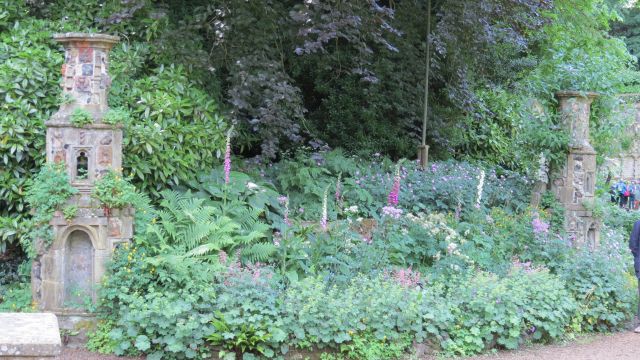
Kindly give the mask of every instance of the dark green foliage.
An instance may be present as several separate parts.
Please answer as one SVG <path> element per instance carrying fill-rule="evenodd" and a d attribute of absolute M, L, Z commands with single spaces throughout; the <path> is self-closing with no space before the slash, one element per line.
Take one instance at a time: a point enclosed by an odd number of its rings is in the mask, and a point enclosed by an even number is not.
<path fill-rule="evenodd" d="M 624 38 L 624 41 L 631 54 L 637 57 L 640 55 L 640 8 L 635 4 L 634 6 L 626 7 L 620 10 L 620 14 L 621 18 L 612 25 L 611 33 L 615 36 L 619 36 Z"/>
<path fill-rule="evenodd" d="M 123 97 L 113 102 L 119 105 L 128 108 L 135 120 L 125 125 L 124 151 L 124 172 L 132 175 L 134 182 L 153 196 L 158 196 L 160 191 L 172 185 L 177 185 L 188 180 L 193 174 L 193 170 L 199 168 L 209 168 L 218 163 L 224 144 L 226 125 L 222 118 L 218 115 L 216 103 L 186 77 L 184 70 L 179 67 L 161 67 L 148 77 L 144 77 L 132 83 Z M 132 81 L 121 77 L 119 81 Z"/>
<path fill-rule="evenodd" d="M 62 54 L 56 51 L 51 39 L 49 29 L 45 21 L 29 18 L 21 19 L 27 10 L 11 1 L 1 3 L 0 14 L 7 11 L 11 14 L 7 19 L 6 28 L 0 25 L 0 100 L 0 168 L 0 216 L 22 217 L 27 212 L 24 196 L 26 181 L 36 174 L 44 159 L 44 122 L 58 109 L 59 79 L 59 67 L 62 62 Z M 13 21 L 18 19 L 22 20 L 13 27 Z"/>
<path fill-rule="evenodd" d="M 29 312 L 33 311 L 31 293 L 31 284 L 28 282 L 22 282 L 18 283 L 12 283 L 5 285 L 0 285 L 0 312 Z"/>
<path fill-rule="evenodd" d="M 3 259 L 0 262 L 0 312 L 27 312 L 32 311 L 31 286 L 29 281 L 30 277 L 31 265 L 31 261 L 23 261 L 19 258 L 13 259 Z"/>
<path fill-rule="evenodd" d="M 0 56 L 0 96 L 4 99 L 0 130 L 11 136 L 0 140 L 0 159 L 3 163 L 0 216 L 24 215 L 23 185 L 42 162 L 43 123 L 58 106 L 59 47 L 50 40 L 52 31 L 102 31 L 121 35 L 124 41 L 113 50 L 111 104 L 131 114 L 131 122 L 125 121 L 125 172 L 156 199 L 162 189 L 185 182 L 195 166 L 210 167 L 217 164 L 226 127 L 217 113 L 225 113 L 239 125 L 238 150 L 247 155 L 277 156 L 306 140 L 320 140 L 353 153 L 380 152 L 394 158 L 414 156 L 422 114 L 426 40 L 425 1 L 377 2 L 362 1 L 309 3 L 275 2 L 265 10 L 261 4 L 239 0 L 176 2 L 139 0 L 126 2 L 111 0 L 105 2 L 61 1 L 18 3 L 5 0 L 0 18 L 3 51 Z M 431 105 L 427 140 L 435 157 L 477 158 L 530 173 L 541 151 L 553 163 L 561 159 L 567 141 L 554 115 L 554 91 L 562 89 L 597 90 L 610 93 L 632 84 L 632 62 L 621 41 L 605 34 L 621 2 L 580 1 L 458 1 L 454 3 L 432 1 L 432 54 Z M 594 145 L 602 154 L 618 151 L 611 141 L 625 124 L 594 119 Z M 605 118 L 611 107 L 598 105 L 597 118 Z"/>

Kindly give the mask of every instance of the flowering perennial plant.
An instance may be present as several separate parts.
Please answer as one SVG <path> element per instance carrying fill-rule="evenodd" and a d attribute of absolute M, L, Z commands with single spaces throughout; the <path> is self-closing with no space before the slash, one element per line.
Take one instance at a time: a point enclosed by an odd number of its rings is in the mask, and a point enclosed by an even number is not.
<path fill-rule="evenodd" d="M 322 211 L 322 215 L 320 223 L 322 230 L 325 231 L 327 230 L 327 221 L 328 213 L 327 215 L 328 209 L 328 203 L 327 205 L 328 199 L 328 193 L 329 187 L 327 186 L 324 192 L 323 199 Z"/>
<path fill-rule="evenodd" d="M 410 267 L 406 268 L 395 269 L 391 274 L 391 277 L 396 283 L 405 288 L 415 288 L 421 285 L 421 274 L 418 270 L 414 270 Z"/>
<path fill-rule="evenodd" d="M 478 187 L 477 187 L 476 208 L 480 208 L 480 205 L 482 196 L 483 186 L 484 188 L 485 172 L 483 168 L 480 173 Z"/>
<path fill-rule="evenodd" d="M 548 234 L 550 225 L 538 217 L 534 217 L 532 221 L 532 225 L 533 231 L 536 234 Z"/>
<path fill-rule="evenodd" d="M 242 265 L 239 259 L 239 252 L 236 256 L 236 259 L 227 264 L 227 254 L 222 251 L 218 254 L 219 260 L 226 260 L 220 263 L 225 267 L 221 274 L 222 278 L 222 283 L 226 286 L 232 286 L 244 278 L 250 279 L 254 285 L 258 285 L 267 286 L 273 275 L 272 269 L 263 264 L 258 262 L 245 265 Z"/>
<path fill-rule="evenodd" d="M 392 189 L 388 196 L 388 205 L 393 206 L 399 205 L 398 204 L 398 200 L 400 188 L 400 165 L 396 166 L 396 173 L 395 175 L 393 184 Z"/>
<path fill-rule="evenodd" d="M 231 162 L 231 135 L 232 137 L 233 125 L 229 130 L 227 134 L 226 143 L 225 153 L 224 164 L 225 184 L 229 184 L 230 180 Z"/>
<path fill-rule="evenodd" d="M 382 207 L 382 215 L 393 219 L 398 219 L 402 216 L 403 210 L 390 205 Z"/>
<path fill-rule="evenodd" d="M 284 221 L 286 225 L 291 226 L 291 222 L 289 218 L 289 197 L 287 196 L 279 196 L 278 199 L 279 203 L 284 206 Z"/>

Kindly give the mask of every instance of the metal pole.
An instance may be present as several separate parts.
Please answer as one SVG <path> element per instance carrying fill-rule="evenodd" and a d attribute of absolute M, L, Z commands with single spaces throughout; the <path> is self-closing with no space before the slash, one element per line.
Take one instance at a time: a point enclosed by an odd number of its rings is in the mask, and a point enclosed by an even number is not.
<path fill-rule="evenodd" d="M 426 129 L 428 117 L 428 107 L 429 85 L 430 61 L 430 44 L 429 40 L 431 23 L 431 0 L 427 0 L 427 22 L 426 51 L 426 64 L 424 108 L 423 120 L 422 129 L 422 138 L 421 145 L 418 152 L 418 158 L 420 162 L 420 167 L 425 168 L 427 163 L 428 157 L 428 147 L 426 144 Z"/>

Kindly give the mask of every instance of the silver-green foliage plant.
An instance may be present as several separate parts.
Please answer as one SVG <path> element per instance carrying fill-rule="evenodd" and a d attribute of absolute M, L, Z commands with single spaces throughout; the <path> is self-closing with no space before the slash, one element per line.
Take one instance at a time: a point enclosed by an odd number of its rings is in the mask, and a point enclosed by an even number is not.
<path fill-rule="evenodd" d="M 442 346 L 447 353 L 465 355 L 483 352 L 495 340 L 497 345 L 512 349 L 518 348 L 525 337 L 535 341 L 545 341 L 557 339 L 563 334 L 577 307 L 574 299 L 566 289 L 566 284 L 558 277 L 543 269 L 526 268 L 522 269 L 515 268 L 507 276 L 500 278 L 493 274 L 482 272 L 474 272 L 471 278 L 467 277 L 452 278 L 447 297 L 454 321 L 446 330 L 450 338 L 442 340 Z"/>
<path fill-rule="evenodd" d="M 281 346 L 286 347 L 287 334 L 283 329 L 283 322 L 280 316 L 281 309 L 279 305 L 282 288 L 281 284 L 274 278 L 272 268 L 256 264 L 243 265 L 237 260 L 227 263 L 226 254 L 221 254 L 221 258 L 224 268 L 218 275 L 216 284 L 217 296 L 215 306 L 215 316 L 211 323 L 215 329 L 207 338 L 212 345 L 222 347 L 223 351 L 218 354 L 220 358 L 229 359 L 235 359 L 234 355 L 251 354 L 271 358 L 281 352 Z"/>

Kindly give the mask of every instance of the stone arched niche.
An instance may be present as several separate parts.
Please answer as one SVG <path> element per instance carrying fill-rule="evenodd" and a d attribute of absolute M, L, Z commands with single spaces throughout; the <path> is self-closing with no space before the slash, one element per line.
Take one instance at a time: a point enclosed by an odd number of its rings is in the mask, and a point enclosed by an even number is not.
<path fill-rule="evenodd" d="M 94 280 L 94 274 L 95 250 L 89 234 L 83 230 L 78 229 L 69 233 L 65 242 L 64 275 L 64 306 L 70 308 L 82 308 L 84 304 L 92 301 Z"/>

